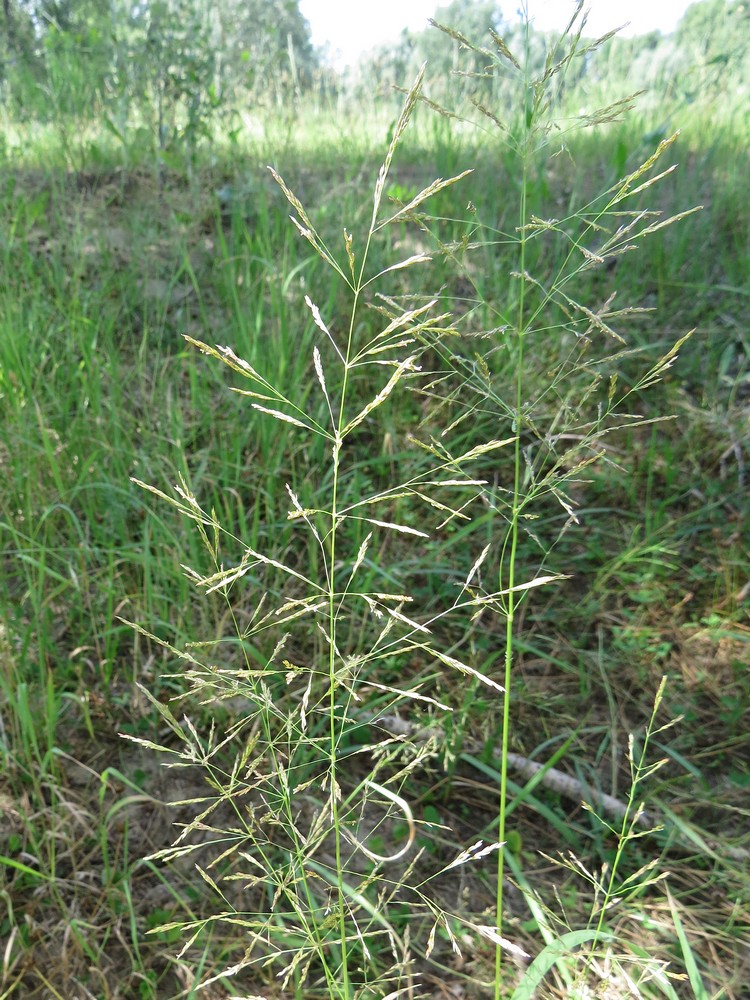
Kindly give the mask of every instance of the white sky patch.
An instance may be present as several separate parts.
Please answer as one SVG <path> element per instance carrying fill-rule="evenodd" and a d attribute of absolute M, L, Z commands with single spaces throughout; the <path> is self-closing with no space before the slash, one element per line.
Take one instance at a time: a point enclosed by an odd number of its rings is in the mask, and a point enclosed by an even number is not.
<path fill-rule="evenodd" d="M 300 0 L 301 12 L 311 25 L 313 44 L 328 48 L 329 60 L 338 70 L 353 64 L 365 53 L 377 46 L 396 41 L 404 27 L 416 31 L 426 28 L 428 19 L 446 5 L 436 0 Z M 693 0 L 591 0 L 587 5 L 590 11 L 586 34 L 596 37 L 630 21 L 629 27 L 622 33 L 629 35 L 658 30 L 666 33 L 673 30 L 682 15 Z M 563 30 L 575 7 L 575 0 L 528 0 L 529 13 L 539 30 Z M 499 5 L 508 18 L 523 5 L 521 0 L 501 0 Z"/>
<path fill-rule="evenodd" d="M 592 0 L 586 6 L 590 10 L 585 34 L 598 37 L 629 22 L 621 34 L 628 35 L 644 34 L 657 29 L 667 34 L 673 30 L 684 12 L 693 0 Z M 541 30 L 563 30 L 576 4 L 570 0 L 530 0 L 529 8 L 536 27 Z"/>
<path fill-rule="evenodd" d="M 417 32 L 428 27 L 428 18 L 433 17 L 439 4 L 434 0 L 300 0 L 300 10 L 311 26 L 313 44 L 317 46 L 328 46 L 330 60 L 335 67 L 341 69 L 348 64 L 353 64 L 364 53 L 379 45 L 396 41 L 404 27 Z"/>

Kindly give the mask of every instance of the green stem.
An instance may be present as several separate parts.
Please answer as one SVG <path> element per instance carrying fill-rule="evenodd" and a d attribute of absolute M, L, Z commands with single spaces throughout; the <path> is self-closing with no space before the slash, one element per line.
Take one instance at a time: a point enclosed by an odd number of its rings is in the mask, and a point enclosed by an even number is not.
<path fill-rule="evenodd" d="M 625 814 L 622 820 L 615 857 L 612 864 L 606 889 L 599 913 L 591 948 L 593 954 L 597 947 L 604 927 L 604 922 L 611 900 L 617 895 L 616 884 L 623 855 L 628 844 L 637 835 L 633 832 L 636 821 L 640 786 L 644 779 L 644 773 L 652 773 L 659 765 L 649 768 L 645 765 L 658 711 L 666 684 L 665 676 L 659 686 L 650 718 L 644 736 L 643 745 L 636 761 L 632 743 L 630 748 L 631 786 Z"/>
<path fill-rule="evenodd" d="M 341 948 L 341 995 L 348 1000 L 350 993 L 348 958 L 346 942 L 345 900 L 342 876 L 341 837 L 338 807 L 336 697 L 336 614 L 335 601 L 337 520 L 340 443 L 340 435 L 342 428 L 348 369 L 345 365 L 336 442 L 334 446 L 334 462 L 332 491 L 328 612 L 329 636 L 329 746 L 331 812 L 334 830 L 338 918 L 338 925 Z M 356 294 L 352 314 L 352 321 L 356 307 Z"/>
<path fill-rule="evenodd" d="M 365 264 L 372 234 L 369 233 L 358 281 L 354 291 L 345 357 L 334 454 L 331 516 L 329 588 L 328 599 L 329 647 L 329 722 L 331 801 L 332 824 L 334 828 L 338 921 L 338 926 L 341 948 L 341 996 L 348 1000 L 351 996 L 345 912 L 345 898 L 342 869 L 342 847 L 337 795 L 337 751 L 338 735 L 336 717 L 336 631 L 337 621 L 336 598 L 336 547 L 338 523 L 338 493 L 340 448 L 343 440 L 342 435 L 345 424 L 346 397 L 348 388 L 350 361 L 353 345 L 354 327 L 362 285 Z"/>
<path fill-rule="evenodd" d="M 525 253 L 527 169 L 528 156 L 524 155 L 523 162 L 520 214 L 520 283 L 517 334 L 518 341 L 516 367 L 514 471 L 513 501 L 510 528 L 510 549 L 508 559 L 507 579 L 503 582 L 501 565 L 501 590 L 505 586 L 509 592 L 507 596 L 504 668 L 504 687 L 502 725 L 498 841 L 502 846 L 505 842 L 509 740 L 515 613 L 517 606 L 514 592 L 520 515 L 523 504 L 521 479 L 522 459 L 521 449 L 524 361 Z M 496 895 L 496 929 L 499 938 L 503 935 L 504 845 L 498 851 L 498 865 Z M 495 955 L 495 1000 L 501 1000 L 502 947 L 497 943 Z"/>

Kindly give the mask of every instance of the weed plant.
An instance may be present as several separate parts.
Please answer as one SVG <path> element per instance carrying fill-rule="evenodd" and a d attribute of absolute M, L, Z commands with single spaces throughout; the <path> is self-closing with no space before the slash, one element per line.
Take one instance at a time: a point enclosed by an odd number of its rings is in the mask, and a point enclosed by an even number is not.
<path fill-rule="evenodd" d="M 641 783 L 656 769 L 645 758 L 664 690 L 660 687 L 640 758 L 630 752 L 632 783 L 616 831 L 618 850 L 608 875 L 591 876 L 577 860 L 566 861 L 595 888 L 590 924 L 553 939 L 524 973 L 525 952 L 505 935 L 507 818 L 515 803 L 510 784 L 514 670 L 523 620 L 536 593 L 566 578 L 565 567 L 555 568 L 555 545 L 578 521 L 578 497 L 592 466 L 612 462 L 610 441 L 652 421 L 638 413 L 642 394 L 666 376 L 685 338 L 652 360 L 629 347 L 619 327 L 640 310 L 607 300 L 581 301 L 573 285 L 637 249 L 641 241 L 690 213 L 662 217 L 643 205 L 652 186 L 672 172 L 661 163 L 677 136 L 671 136 L 603 192 L 559 218 L 541 218 L 530 209 L 530 191 L 549 153 L 561 153 L 572 129 L 610 124 L 630 107 L 630 98 L 561 125 L 554 120 L 557 90 L 570 64 L 603 43 L 583 44 L 581 6 L 537 79 L 494 33 L 488 49 L 443 29 L 487 61 L 489 72 L 510 72 L 520 93 L 520 120 L 503 123 L 493 110 L 477 103 L 480 126 L 500 129 L 518 178 L 517 224 L 500 232 L 471 206 L 464 220 L 424 212 L 432 201 L 444 201 L 469 171 L 430 183 L 411 197 L 385 201 L 393 159 L 422 94 L 423 69 L 405 100 L 376 182 L 369 225 L 360 239 L 344 228 L 342 245 L 321 234 L 306 207 L 274 170 L 297 230 L 350 300 L 344 323 L 317 306 L 315 286 L 305 298 L 316 334 L 308 367 L 275 379 L 231 348 L 186 337 L 200 351 L 228 367 L 241 384 L 231 387 L 290 444 L 303 440 L 310 465 L 286 489 L 293 532 L 269 550 L 236 535 L 181 477 L 174 494 L 138 482 L 193 522 L 207 554 L 207 568 L 183 567 L 195 586 L 225 602 L 230 635 L 180 649 L 136 624 L 137 631 L 182 662 L 190 701 L 234 706 L 236 722 L 204 731 L 149 695 L 171 735 L 168 742 L 129 737 L 164 754 L 171 767 L 202 769 L 211 792 L 184 805 L 199 805 L 172 847 L 151 858 L 175 864 L 191 858 L 218 907 L 214 916 L 165 926 L 188 935 L 183 955 L 221 923 L 242 926 L 247 947 L 213 981 L 269 967 L 296 997 L 411 996 L 440 935 L 458 952 L 459 938 L 495 947 L 494 996 L 530 997 L 554 964 L 576 994 L 584 995 L 589 978 L 634 982 L 610 948 L 609 913 L 615 902 L 658 881 L 657 860 L 620 877 L 623 854 L 642 831 Z M 419 830 L 410 793 L 415 776 L 441 755 L 449 729 L 458 749 L 478 698 L 491 705 L 484 732 L 498 756 L 496 832 L 436 866 L 415 844 Z M 417 241 L 435 228 L 435 251 L 472 290 L 458 317 L 442 308 L 440 298 L 410 292 L 410 275 L 432 259 Z M 451 912 L 436 887 L 457 867 L 481 864 L 494 872 L 494 914 Z M 456 589 L 452 600 L 420 602 L 403 567 L 429 563 L 437 557 Z M 393 445 L 388 419 L 394 399 L 406 393 L 423 411 L 404 447 L 409 461 L 386 460 Z M 500 305 L 482 290 L 499 247 L 516 255 Z M 375 244 L 406 225 L 414 252 L 381 266 Z M 641 979 L 675 996 L 670 979 L 640 954 Z M 590 788 L 592 810 L 609 801 Z M 430 664 L 428 673 L 414 673 L 414 662 Z"/>

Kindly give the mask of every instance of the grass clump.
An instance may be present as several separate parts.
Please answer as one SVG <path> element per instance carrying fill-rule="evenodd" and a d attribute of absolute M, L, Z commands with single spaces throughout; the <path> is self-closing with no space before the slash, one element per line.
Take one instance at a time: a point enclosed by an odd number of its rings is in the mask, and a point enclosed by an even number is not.
<path fill-rule="evenodd" d="M 741 814 L 746 779 L 745 380 L 738 318 L 743 222 L 723 151 L 737 148 L 718 128 L 713 152 L 701 144 L 694 119 L 680 136 L 644 137 L 654 124 L 616 103 L 581 122 L 565 117 L 562 73 L 588 48 L 575 22 L 538 72 L 520 47 L 492 37 L 464 43 L 516 98 L 517 117 L 503 122 L 488 101 L 438 110 L 421 75 L 389 132 L 384 163 L 360 135 L 356 163 L 287 144 L 270 181 L 251 164 L 192 165 L 189 177 L 122 171 L 20 177 L 5 199 L 2 370 L 3 551 L 0 737 L 7 944 L 0 995 L 190 996 L 203 995 L 405 996 L 458 987 L 471 996 L 740 994 L 747 889 Z M 684 232 L 724 250 L 695 257 Z M 708 208 L 668 226 L 693 204 Z M 731 288 L 717 308 L 715 282 Z"/>
<path fill-rule="evenodd" d="M 576 19 L 535 80 L 498 36 L 484 56 L 516 74 L 524 116 L 507 126 L 482 104 L 475 110 L 502 134 L 519 180 L 518 222 L 509 231 L 487 224 L 471 202 L 465 221 L 424 212 L 469 171 L 398 194 L 390 210 L 384 204 L 392 160 L 422 93 L 422 72 L 408 93 L 376 181 L 369 227 L 359 241 L 344 228 L 341 249 L 320 234 L 307 209 L 274 170 L 298 232 L 344 288 L 350 304 L 341 328 L 306 294 L 316 337 L 307 376 L 296 384 L 275 380 L 231 349 L 187 338 L 246 382 L 233 388 L 292 442 L 305 436 L 316 461 L 300 481 L 286 485 L 294 531 L 281 554 L 238 539 L 182 480 L 174 497 L 147 485 L 195 524 L 209 558 L 209 570 L 185 569 L 198 588 L 225 599 L 233 636 L 220 644 L 217 661 L 146 635 L 186 662 L 190 698 L 245 705 L 226 732 L 201 736 L 194 724 L 156 705 L 180 747 L 133 738 L 168 755 L 175 766 L 204 768 L 212 791 L 173 847 L 155 856 L 170 862 L 209 852 L 198 870 L 221 908 L 215 916 L 178 925 L 191 932 L 186 949 L 216 923 L 240 924 L 249 936 L 245 953 L 210 981 L 260 967 L 275 967 L 283 989 L 345 997 L 409 993 L 426 973 L 438 931 L 460 953 L 456 921 L 474 948 L 494 947 L 493 995 L 529 996 L 555 965 L 571 990 L 586 991 L 588 980 L 635 981 L 605 942 L 614 941 L 608 915 L 615 901 L 659 883 L 659 856 L 621 876 L 624 853 L 642 835 L 641 783 L 661 766 L 646 763 L 646 746 L 667 727 L 654 722 L 665 691 L 661 682 L 640 758 L 630 750 L 632 784 L 625 802 L 577 782 L 572 793 L 621 818 L 620 827 L 602 822 L 618 843 L 609 874 L 591 875 L 578 860 L 564 862 L 595 887 L 589 926 L 554 935 L 527 883 L 523 891 L 549 941 L 525 973 L 504 965 L 504 955 L 523 965 L 527 953 L 506 936 L 506 868 L 509 814 L 538 784 L 566 788 L 552 764 L 564 756 L 570 741 L 532 775 L 523 791 L 509 781 L 512 770 L 532 763 L 512 752 L 514 665 L 524 646 L 522 623 L 540 590 L 567 579 L 564 564 L 555 571 L 557 545 L 577 524 L 581 490 L 593 466 L 612 464 L 611 443 L 664 419 L 638 413 L 643 394 L 666 377 L 687 337 L 645 362 L 618 329 L 641 310 L 613 305 L 613 294 L 588 306 L 571 288 L 638 248 L 642 241 L 693 212 L 665 216 L 642 206 L 652 187 L 672 172 L 660 165 L 677 136 L 669 137 L 610 187 L 559 218 L 542 217 L 530 209 L 532 183 L 555 136 L 553 113 L 558 80 L 571 61 L 599 45 L 583 45 Z M 441 749 L 448 728 L 453 729 L 452 757 L 497 774 L 495 839 L 478 841 L 441 866 L 410 850 L 419 833 L 409 789 Z M 390 440 L 386 417 L 400 394 L 421 400 L 422 418 L 397 466 L 392 460 L 384 487 L 362 477 L 364 448 Z M 449 909 L 435 886 L 458 866 L 490 861 L 494 883 L 493 918 Z M 440 309 L 440 297 L 409 290 L 412 271 L 432 261 L 414 234 L 432 235 L 436 251 L 470 289 L 459 317 Z M 446 562 L 457 594 L 447 603 L 414 600 L 406 567 L 421 562 L 410 543 Z M 483 727 L 489 758 L 483 764 L 464 750 L 477 698 L 489 705 Z M 374 241 L 394 225 L 415 252 L 374 266 Z M 499 252 L 515 258 L 501 301 L 485 289 L 486 261 Z M 636 949 L 639 980 L 675 994 L 669 974 Z M 614 123 L 631 103 L 619 101 L 562 130 Z M 228 887 L 243 884 L 242 904 Z M 404 841 L 384 848 L 397 829 Z"/>
<path fill-rule="evenodd" d="M 263 416 L 324 441 L 317 487 L 308 472 L 303 488 L 287 485 L 291 508 L 287 517 L 307 534 L 279 559 L 250 546 L 226 569 L 219 550 L 226 533 L 213 512 L 204 511 L 184 482 L 178 489 L 177 508 L 196 523 L 212 564 L 212 573 L 188 572 L 200 588 L 223 596 L 236 629 L 239 663 L 225 666 L 204 662 L 189 652 L 191 693 L 203 699 L 241 699 L 250 708 L 225 736 L 202 740 L 191 723 L 180 724 L 165 707 L 159 710 L 186 748 L 177 754 L 181 763 L 206 767 L 216 792 L 184 834 L 209 829 L 222 851 L 209 868 L 236 855 L 249 869 L 224 876 L 262 890 L 257 913 L 231 906 L 223 918 L 242 923 L 255 945 L 226 974 L 275 960 L 285 987 L 322 976 L 330 995 L 346 997 L 390 985 L 399 993 L 413 977 L 410 951 L 389 911 L 388 903 L 409 884 L 403 871 L 394 879 L 389 869 L 408 853 L 416 834 L 413 814 L 401 791 L 410 774 L 435 752 L 430 742 L 419 748 L 392 736 L 373 739 L 379 717 L 415 700 L 448 711 L 432 696 L 378 681 L 380 664 L 387 663 L 391 671 L 416 654 L 474 676 L 496 691 L 497 683 L 432 645 L 427 637 L 444 612 L 428 624 L 414 621 L 407 612 L 413 597 L 393 590 L 394 577 L 381 564 L 389 535 L 428 539 L 424 529 L 391 518 L 395 501 L 408 498 L 450 520 L 459 513 L 450 497 L 458 495 L 462 507 L 476 499 L 482 481 L 469 476 L 470 463 L 512 442 L 492 440 L 458 456 L 445 455 L 395 486 L 361 495 L 356 438 L 394 393 L 421 377 L 420 357 L 445 331 L 446 314 L 430 314 L 435 303 L 400 309 L 391 293 L 374 300 L 375 332 L 361 335 L 358 310 L 366 295 L 394 273 L 428 262 L 426 254 L 415 254 L 373 274 L 369 266 L 369 245 L 377 233 L 459 178 L 432 183 L 406 207 L 382 211 L 383 196 L 393 156 L 415 106 L 422 78 L 409 93 L 375 186 L 371 222 L 361 248 L 345 230 L 343 266 L 320 236 L 298 198 L 276 177 L 294 211 L 295 227 L 348 288 L 353 303 L 344 334 L 332 333 L 314 301 L 306 300 L 324 348 L 312 347 L 312 366 L 319 398 L 310 393 L 303 405 L 228 348 L 192 342 L 248 381 L 250 388 L 237 388 Z M 238 583 L 263 574 L 263 595 L 241 627 L 229 596 Z M 396 822 L 406 826 L 406 844 L 384 854 L 367 846 L 380 827 L 387 831 Z M 236 828 L 209 827 L 209 818 L 222 806 L 229 806 Z M 467 583 L 453 609 L 466 612 L 475 606 Z M 197 850 L 191 842 L 164 853 L 168 861 Z M 303 623 L 310 651 L 292 652 Z M 261 653 L 270 630 L 284 629 L 270 652 Z M 216 763 L 238 742 L 243 746 L 231 765 Z M 224 889 L 201 867 L 208 884 L 226 904 Z M 382 953 L 397 960 L 383 979 Z M 419 884 L 413 890 L 423 910 L 429 905 Z M 367 400 L 364 387 L 375 382 L 378 391 Z M 371 546 L 381 553 L 377 561 L 368 555 Z M 260 798 L 250 809 L 240 800 Z"/>

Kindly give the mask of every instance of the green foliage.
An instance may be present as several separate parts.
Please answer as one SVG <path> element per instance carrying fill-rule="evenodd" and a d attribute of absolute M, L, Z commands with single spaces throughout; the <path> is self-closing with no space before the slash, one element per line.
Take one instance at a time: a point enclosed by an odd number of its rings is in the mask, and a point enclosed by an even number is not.
<path fill-rule="evenodd" d="M 510 92 L 503 86 L 505 77 L 494 69 L 489 30 L 503 36 L 511 45 L 524 37 L 523 29 L 506 21 L 499 6 L 491 0 L 484 0 L 478 3 L 471 0 L 455 0 L 450 4 L 437 8 L 433 23 L 447 27 L 449 31 L 437 31 L 432 27 L 420 32 L 403 31 L 397 46 L 380 49 L 367 59 L 359 70 L 354 93 L 363 94 L 376 88 L 385 95 L 391 90 L 400 88 L 404 75 L 416 73 L 420 65 L 426 62 L 430 68 L 428 97 L 444 101 L 449 93 L 453 103 L 462 106 L 474 99 L 500 105 Z M 543 61 L 545 54 L 544 40 L 532 31 L 527 56 L 534 72 Z"/>
<path fill-rule="evenodd" d="M 688 7 L 676 30 L 676 42 L 679 48 L 682 62 L 688 69 L 683 84 L 686 94 L 694 99 L 705 99 L 722 91 L 730 79 L 735 88 L 747 88 L 750 84 L 750 7 L 740 0 L 703 0 Z"/>
<path fill-rule="evenodd" d="M 71 157 L 70 119 L 83 123 L 104 118 L 110 130 L 128 149 L 142 141 L 143 133 L 134 129 L 145 124 L 157 149 L 163 153 L 171 146 L 185 145 L 189 151 L 220 120 L 226 121 L 244 105 L 281 104 L 310 85 L 316 65 L 308 29 L 295 0 L 244 3 L 228 0 L 209 5 L 196 0 L 153 0 L 135 5 L 127 0 L 76 3 L 39 1 L 20 8 L 10 3 L 4 41 L 7 54 L 3 84 L 8 104 L 39 120 L 56 122 Z"/>
<path fill-rule="evenodd" d="M 747 4 L 736 0 L 700 0 L 689 7 L 672 35 L 664 36 L 657 32 L 627 38 L 615 35 L 603 42 L 601 57 L 594 59 L 586 54 L 586 42 L 592 42 L 586 30 L 574 60 L 565 69 L 564 84 L 553 97 L 560 112 L 606 101 L 606 95 L 616 92 L 624 94 L 634 89 L 633 80 L 647 96 L 644 102 L 663 114 L 665 100 L 712 101 L 723 92 L 733 101 L 750 87 L 750 24 Z M 518 21 L 502 13 L 508 9 L 489 0 L 478 3 L 459 0 L 437 9 L 434 22 L 450 27 L 451 32 L 440 34 L 429 28 L 420 32 L 404 31 L 397 46 L 374 53 L 360 70 L 359 88 L 363 94 L 379 86 L 385 91 L 398 86 L 405 73 L 414 72 L 425 59 L 434 72 L 429 94 L 441 102 L 450 91 L 451 101 L 466 108 L 474 101 L 490 102 L 496 107 L 506 104 L 513 95 L 507 75 L 493 68 L 488 29 L 499 32 L 512 51 L 522 54 L 534 77 L 540 77 L 548 50 L 555 45 L 554 36 L 531 29 L 527 34 Z"/>

